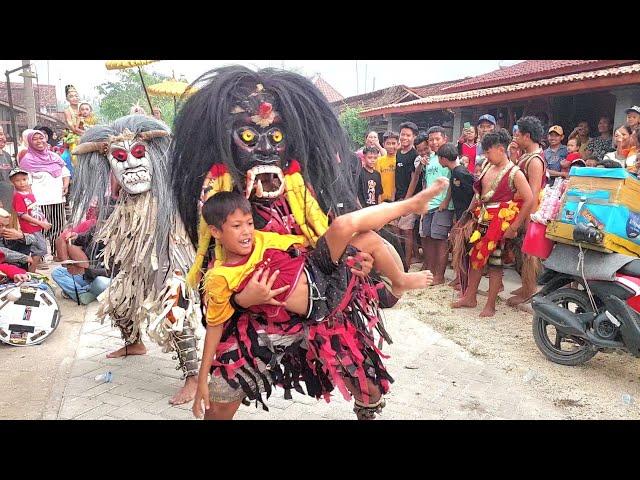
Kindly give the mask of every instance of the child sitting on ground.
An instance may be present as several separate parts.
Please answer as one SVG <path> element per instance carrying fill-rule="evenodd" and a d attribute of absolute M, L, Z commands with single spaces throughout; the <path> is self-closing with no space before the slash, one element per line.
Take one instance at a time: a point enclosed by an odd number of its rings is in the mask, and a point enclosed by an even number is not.
<path fill-rule="evenodd" d="M 214 267 L 207 272 L 204 278 L 204 288 L 207 301 L 206 318 L 208 326 L 193 411 L 197 418 L 202 415 L 201 402 L 209 406 L 208 374 L 221 338 L 224 323 L 230 319 L 236 311 L 250 310 L 264 312 L 269 318 L 288 316 L 287 311 L 319 323 L 334 310 L 346 292 L 333 288 L 348 275 L 349 268 L 341 259 L 354 247 L 373 256 L 375 268 L 391 280 L 394 294 L 398 296 L 405 290 L 423 288 L 431 284 L 434 276 L 428 271 L 405 273 L 397 265 L 380 236 L 373 232 L 398 217 L 412 213 L 421 214 L 427 212 L 429 200 L 448 187 L 448 179 L 440 178 L 428 188 L 406 200 L 372 206 L 337 217 L 319 240 L 314 250 L 308 254 L 290 255 L 291 247 L 306 244 L 305 237 L 296 235 L 282 235 L 254 230 L 250 203 L 238 192 L 219 192 L 203 204 L 202 215 L 208 224 L 213 237 L 222 245 L 224 259 L 215 261 Z M 224 403 L 213 410 L 222 410 L 228 418 L 232 417 L 239 405 L 239 401 L 231 405 Z M 244 289 L 249 282 L 260 283 L 260 293 L 254 287 L 251 294 Z"/>

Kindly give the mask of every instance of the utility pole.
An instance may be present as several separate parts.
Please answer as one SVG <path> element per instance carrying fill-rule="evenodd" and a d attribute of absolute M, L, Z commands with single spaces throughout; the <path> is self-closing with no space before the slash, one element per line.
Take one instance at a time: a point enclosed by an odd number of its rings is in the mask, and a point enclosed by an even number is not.
<path fill-rule="evenodd" d="M 24 75 L 24 87 L 23 91 L 24 105 L 26 112 L 28 129 L 36 126 L 36 110 L 34 93 L 32 80 L 31 76 Z M 27 74 L 29 71 L 30 60 L 22 60 L 23 68 L 23 73 Z"/>
<path fill-rule="evenodd" d="M 365 69 L 364 86 L 364 92 L 366 95 L 367 91 L 367 76 L 368 64 L 365 63 Z"/>
<path fill-rule="evenodd" d="M 360 94 L 359 93 L 359 85 L 358 68 L 358 63 L 356 59 L 355 63 L 356 73 L 356 95 Z"/>
<path fill-rule="evenodd" d="M 375 91 L 375 75 L 373 78 L 372 91 Z"/>

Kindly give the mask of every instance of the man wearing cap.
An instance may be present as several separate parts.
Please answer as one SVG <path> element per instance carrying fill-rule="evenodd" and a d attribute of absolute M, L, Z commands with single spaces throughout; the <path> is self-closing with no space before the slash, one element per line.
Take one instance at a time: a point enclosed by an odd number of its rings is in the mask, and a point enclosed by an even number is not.
<path fill-rule="evenodd" d="M 483 151 L 481 144 L 482 139 L 486 134 L 495 130 L 496 124 L 496 120 L 494 116 L 490 114 L 485 114 L 481 116 L 480 115 L 477 125 L 478 136 L 477 141 L 476 166 L 481 167 L 486 158 Z"/>
<path fill-rule="evenodd" d="M 564 138 L 564 133 L 562 127 L 558 125 L 554 125 L 548 129 L 548 137 L 549 147 L 544 152 L 544 158 L 547 164 L 547 171 L 554 181 L 556 177 L 563 176 L 562 171 L 561 162 L 566 159 L 568 152 L 567 147 L 561 143 Z"/>
<path fill-rule="evenodd" d="M 635 105 L 625 110 L 626 116 L 627 125 L 633 130 L 637 129 L 640 125 L 640 107 Z"/>
<path fill-rule="evenodd" d="M 10 214 L 13 210 L 12 207 L 12 201 L 14 189 L 9 177 L 9 173 L 12 168 L 12 163 L 10 154 L 4 150 L 6 143 L 6 137 L 1 126 L 0 127 L 0 207 L 6 209 Z"/>

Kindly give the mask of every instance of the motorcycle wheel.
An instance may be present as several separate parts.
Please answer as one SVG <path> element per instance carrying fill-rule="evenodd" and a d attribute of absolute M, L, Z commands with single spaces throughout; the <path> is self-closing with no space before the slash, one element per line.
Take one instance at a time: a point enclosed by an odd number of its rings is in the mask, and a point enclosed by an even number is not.
<path fill-rule="evenodd" d="M 558 364 L 569 366 L 581 365 L 591 359 L 599 350 L 585 340 L 577 337 L 561 335 L 553 325 L 545 321 L 535 313 L 532 324 L 534 340 L 540 351 L 551 361 Z M 569 288 L 562 288 L 549 294 L 545 298 L 559 306 L 577 314 L 593 311 L 588 295 L 582 291 Z"/>

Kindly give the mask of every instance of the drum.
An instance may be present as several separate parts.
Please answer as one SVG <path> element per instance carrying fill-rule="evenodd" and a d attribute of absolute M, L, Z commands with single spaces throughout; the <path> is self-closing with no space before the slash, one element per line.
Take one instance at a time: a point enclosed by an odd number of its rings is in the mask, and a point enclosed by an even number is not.
<path fill-rule="evenodd" d="M 15 346 L 25 346 L 36 345 L 43 342 L 57 328 L 60 318 L 60 312 L 52 290 L 45 282 L 31 281 L 18 285 L 10 283 L 0 286 L 0 341 Z"/>

